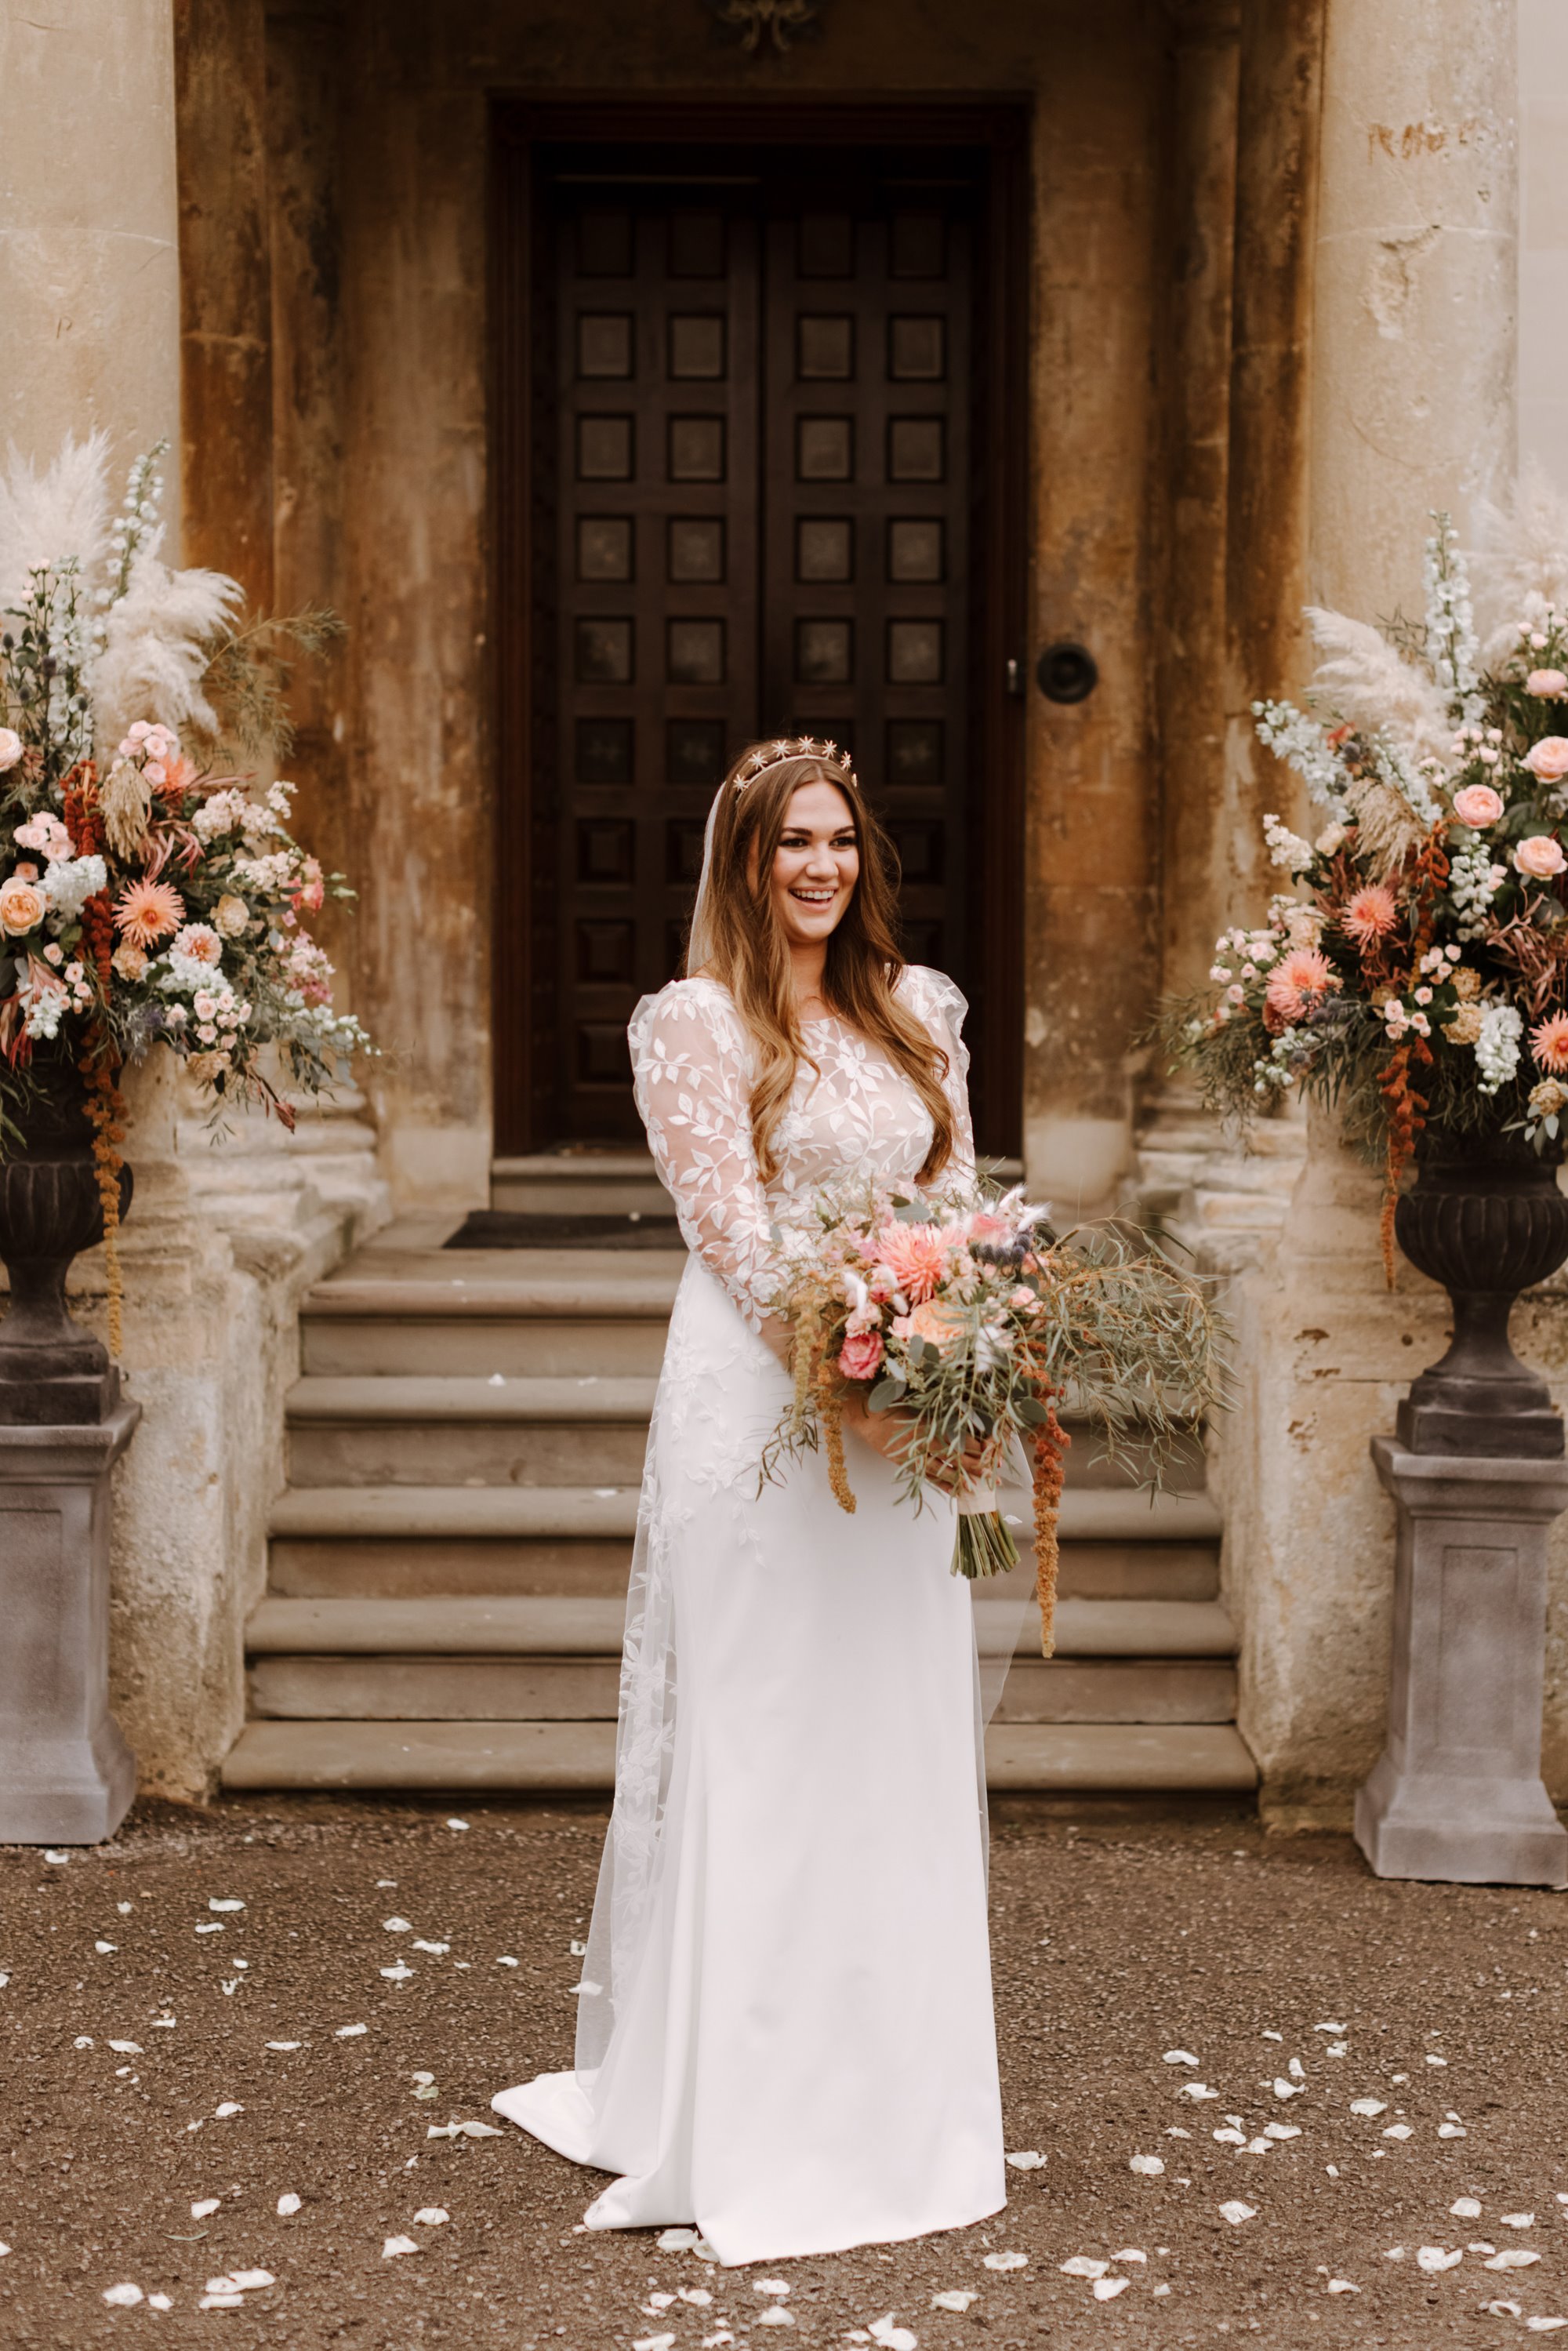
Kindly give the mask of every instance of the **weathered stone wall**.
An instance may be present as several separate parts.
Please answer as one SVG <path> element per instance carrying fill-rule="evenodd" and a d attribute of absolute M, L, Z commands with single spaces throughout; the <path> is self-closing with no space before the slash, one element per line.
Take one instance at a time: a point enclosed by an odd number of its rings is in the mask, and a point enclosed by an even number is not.
<path fill-rule="evenodd" d="M 1024 92 L 1036 95 L 1032 280 L 1030 653 L 1054 635 L 1083 637 L 1101 658 L 1105 683 L 1091 702 L 1067 712 L 1030 695 L 1026 1139 L 1035 1176 L 1060 1198 L 1104 1196 L 1126 1164 L 1133 1070 L 1127 1039 L 1143 1019 L 1155 975 L 1158 799 L 1155 719 L 1161 436 L 1155 360 L 1166 266 L 1162 209 L 1172 18 L 1150 0 L 1115 0 L 1090 14 L 1067 0 L 1000 0 L 985 11 L 877 0 L 824 13 L 821 37 L 748 58 L 699 11 L 512 0 L 443 13 L 403 0 L 272 0 L 268 21 L 277 549 L 290 548 L 289 598 L 319 592 L 340 603 L 352 627 L 333 753 L 348 773 L 347 832 L 365 897 L 347 939 L 352 1001 L 387 1049 L 371 1080 L 389 1173 L 400 1200 L 465 1207 L 486 1197 L 490 1144 L 490 938 L 494 811 L 488 523 L 486 95 L 615 92 L 778 99 Z M 1186 441 L 1196 454 L 1182 530 L 1197 566 L 1216 426 L 1206 414 L 1226 244 L 1207 215 L 1224 203 L 1225 162 L 1203 150 L 1226 133 L 1228 11 L 1198 5 L 1197 80 L 1186 136 L 1196 233 Z"/>
<path fill-rule="evenodd" d="M 1514 242 L 1517 198 L 1513 8 L 1496 0 L 1328 0 L 1322 71 L 1322 126 L 1311 299 L 1308 580 L 1314 596 L 1369 620 L 1421 609 L 1420 551 L 1429 507 L 1448 507 L 1464 529 L 1479 497 L 1502 492 L 1513 473 Z M 1403 1263 L 1390 1294 L 1377 1256 L 1379 1180 L 1338 1144 L 1329 1122 L 1314 1119 L 1303 1166 L 1276 1244 L 1234 1290 L 1240 1374 L 1239 1408 L 1218 1435 L 1216 1476 L 1226 1514 L 1225 1590 L 1242 1635 L 1242 1729 L 1263 1767 L 1265 1810 L 1280 1823 L 1348 1819 L 1353 1787 L 1383 1743 L 1393 1567 L 1393 1516 L 1367 1458 L 1370 1435 L 1391 1427 L 1399 1392 L 1444 1346 L 1444 1296 Z M 1559 1661 L 1550 1699 L 1549 1743 L 1559 1788 L 1568 1759 L 1568 1714 Z M 1552 1641 L 1560 1662 L 1568 1579 L 1559 1568 Z M 1553 1309 L 1539 1306 L 1533 1337 L 1550 1354 Z"/>

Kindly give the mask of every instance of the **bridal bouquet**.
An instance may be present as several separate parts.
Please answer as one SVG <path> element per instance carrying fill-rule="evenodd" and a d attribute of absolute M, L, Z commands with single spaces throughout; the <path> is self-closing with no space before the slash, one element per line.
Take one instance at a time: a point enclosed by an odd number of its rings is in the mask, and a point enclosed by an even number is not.
<path fill-rule="evenodd" d="M 898 1412 L 907 1432 L 894 1457 L 901 1493 L 916 1507 L 972 1439 L 984 1447 L 982 1474 L 960 1495 L 954 1571 L 973 1579 L 1007 1572 L 1019 1557 L 994 1489 L 1009 1456 L 1020 1444 L 1031 1459 L 1043 1654 L 1051 1656 L 1063 1453 L 1069 1440 L 1057 1414 L 1060 1404 L 1089 1417 L 1112 1454 L 1134 1432 L 1154 1475 L 1214 1402 L 1217 1374 L 1212 1316 L 1202 1288 L 1119 1229 L 1085 1229 L 1059 1238 L 1018 1188 L 1000 1196 L 978 1184 L 946 1188 L 938 1203 L 884 1189 L 817 1200 L 810 1226 L 781 1231 L 775 1310 L 791 1323 L 794 1394 L 763 1453 L 763 1478 L 779 1478 L 787 1460 L 822 1445 L 835 1499 L 847 1512 L 855 1509 L 842 1443 L 844 1400 L 858 1395 L 872 1413 Z"/>
<path fill-rule="evenodd" d="M 1393 1197 L 1425 1127 L 1479 1135 L 1515 1133 L 1538 1151 L 1558 1152 L 1568 1129 L 1568 517 L 1542 481 L 1526 481 L 1512 517 L 1491 515 L 1479 584 L 1490 606 L 1478 634 L 1469 569 L 1446 515 L 1427 544 L 1425 618 L 1375 628 L 1332 611 L 1308 611 L 1322 659 L 1313 684 L 1312 716 L 1281 702 L 1255 705 L 1259 736 L 1303 779 L 1323 820 L 1310 841 L 1272 815 L 1264 820 L 1270 857 L 1292 885 L 1271 898 L 1262 920 L 1228 929 L 1218 942 L 1209 991 L 1171 1008 L 1166 1039 L 1197 1071 L 1211 1107 L 1242 1116 L 1297 1087 L 1335 1107 L 1386 1166 L 1385 1250 L 1391 1270 Z"/>

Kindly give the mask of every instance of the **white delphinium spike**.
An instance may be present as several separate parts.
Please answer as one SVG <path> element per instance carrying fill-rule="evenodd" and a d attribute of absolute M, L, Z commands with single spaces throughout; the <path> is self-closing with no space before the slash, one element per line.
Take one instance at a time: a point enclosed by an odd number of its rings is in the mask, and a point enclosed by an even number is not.
<path fill-rule="evenodd" d="M 11 444 L 0 478 L 0 608 L 18 604 L 26 590 L 29 569 L 43 564 L 56 569 L 71 559 L 88 575 L 100 563 L 108 549 L 107 434 L 96 431 L 82 441 L 70 440 L 41 471 Z"/>
<path fill-rule="evenodd" d="M 1346 775 L 1326 741 L 1325 730 L 1319 722 L 1286 701 L 1259 701 L 1252 705 L 1256 730 L 1260 741 L 1303 779 L 1313 797 L 1338 820 L 1344 821 L 1350 814 L 1345 799 Z"/>
<path fill-rule="evenodd" d="M 136 717 L 148 717 L 177 730 L 191 722 L 210 734 L 218 723 L 200 684 L 209 656 L 209 641 L 227 624 L 243 597 L 239 583 L 225 575 L 201 568 L 173 570 L 148 553 L 134 562 L 126 593 L 110 607 L 105 624 L 103 649 L 91 667 L 90 686 L 100 731 L 105 737 L 118 734 Z"/>
<path fill-rule="evenodd" d="M 1477 695 L 1479 649 L 1475 632 L 1469 570 L 1449 516 L 1446 512 L 1433 511 L 1434 532 L 1425 544 L 1423 569 L 1427 653 L 1437 684 L 1451 716 L 1473 724 L 1482 716 L 1482 705 Z"/>
<path fill-rule="evenodd" d="M 1452 738 L 1453 724 L 1444 695 L 1425 674 L 1406 661 L 1374 626 L 1326 608 L 1309 606 L 1305 614 L 1322 656 L 1312 678 L 1312 696 L 1364 735 L 1383 732 L 1416 755 L 1444 750 Z"/>
<path fill-rule="evenodd" d="M 1488 1096 L 1495 1095 L 1514 1074 L 1518 1067 L 1524 1019 L 1516 1008 L 1507 1004 L 1489 1004 L 1483 1008 L 1480 1029 L 1473 1049 L 1482 1076 L 1477 1091 Z"/>

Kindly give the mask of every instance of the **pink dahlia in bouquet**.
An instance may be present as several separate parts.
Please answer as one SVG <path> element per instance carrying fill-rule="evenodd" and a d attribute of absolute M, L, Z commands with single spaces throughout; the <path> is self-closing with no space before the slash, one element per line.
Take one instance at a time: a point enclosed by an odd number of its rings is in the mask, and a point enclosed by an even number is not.
<path fill-rule="evenodd" d="M 1215 1401 L 1219 1374 L 1213 1318 L 1204 1290 L 1125 1228 L 1086 1228 L 1060 1238 L 1021 1193 L 957 1183 L 932 1200 L 883 1188 L 817 1200 L 809 1224 L 780 1232 L 776 1311 L 790 1323 L 793 1395 L 763 1452 L 762 1477 L 779 1478 L 788 1459 L 823 1446 L 833 1495 L 847 1512 L 855 1510 L 841 1427 L 846 1400 L 858 1397 L 871 1413 L 897 1415 L 904 1435 L 892 1452 L 901 1493 L 919 1510 L 932 1491 L 949 1491 L 960 1457 L 977 1443 L 982 1467 L 958 1491 L 954 1572 L 976 1580 L 1009 1571 L 1019 1557 L 996 1490 L 1013 1466 L 1032 1483 L 1043 1654 L 1051 1656 L 1065 1433 L 1057 1406 L 1090 1421 L 1113 1456 L 1135 1434 L 1143 1475 L 1155 1477 Z"/>

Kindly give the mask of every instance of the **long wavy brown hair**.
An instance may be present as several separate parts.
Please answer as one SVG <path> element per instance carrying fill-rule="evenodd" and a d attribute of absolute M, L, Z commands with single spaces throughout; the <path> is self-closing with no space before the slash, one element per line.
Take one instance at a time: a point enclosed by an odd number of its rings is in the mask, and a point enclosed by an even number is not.
<path fill-rule="evenodd" d="M 829 1009 L 880 1048 L 916 1090 L 932 1120 L 933 1138 L 918 1179 L 928 1180 L 947 1164 L 953 1146 L 953 1113 L 943 1086 L 949 1057 L 894 991 L 905 963 L 895 940 L 895 853 L 848 770 L 816 754 L 780 759 L 736 789 L 738 778 L 758 745 L 739 756 L 721 786 L 714 820 L 703 938 L 698 942 L 703 973 L 725 985 L 760 1050 L 749 1105 L 758 1169 L 766 1182 L 779 1172 L 773 1136 L 802 1060 L 816 1069 L 799 1022 L 787 940 L 774 906 L 769 879 L 792 797 L 800 786 L 821 780 L 835 786 L 843 799 L 858 841 L 859 879 L 841 920 L 828 939 L 821 994 Z M 689 949 L 685 972 L 695 973 Z"/>

